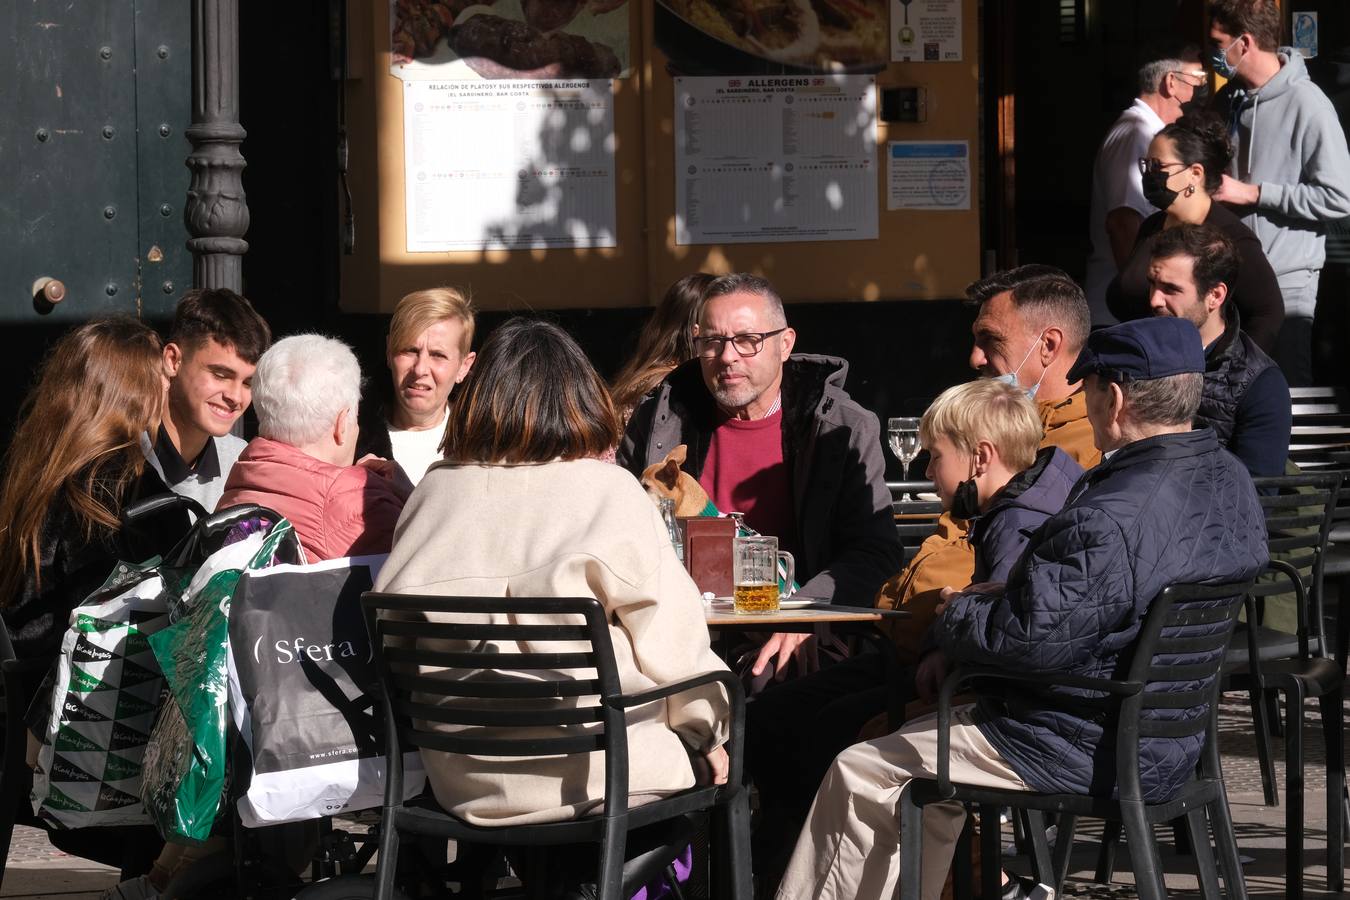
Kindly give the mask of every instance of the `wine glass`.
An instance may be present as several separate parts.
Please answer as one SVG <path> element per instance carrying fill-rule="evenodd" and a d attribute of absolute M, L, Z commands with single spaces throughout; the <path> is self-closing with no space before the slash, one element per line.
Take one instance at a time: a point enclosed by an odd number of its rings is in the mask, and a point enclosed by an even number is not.
<path fill-rule="evenodd" d="M 918 454 L 921 448 L 919 433 L 920 418 L 915 417 L 897 417 L 888 419 L 888 436 L 890 449 L 903 465 L 903 479 L 909 481 L 909 465 Z M 901 502 L 909 502 L 912 498 L 906 491 L 901 498 Z"/>

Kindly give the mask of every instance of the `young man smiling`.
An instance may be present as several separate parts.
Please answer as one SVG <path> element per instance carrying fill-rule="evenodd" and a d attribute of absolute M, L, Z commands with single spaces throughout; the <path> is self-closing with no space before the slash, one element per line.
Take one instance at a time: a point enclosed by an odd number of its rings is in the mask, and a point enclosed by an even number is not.
<path fill-rule="evenodd" d="M 166 489 L 199 502 L 208 512 L 214 509 L 223 491 L 227 474 L 245 446 L 245 441 L 230 432 L 251 402 L 251 382 L 257 362 L 270 343 L 270 328 L 246 300 L 228 289 L 192 290 L 179 303 L 163 354 L 164 371 L 170 380 L 161 425 L 155 437 L 143 433 L 141 442 L 147 461 L 164 483 Z"/>

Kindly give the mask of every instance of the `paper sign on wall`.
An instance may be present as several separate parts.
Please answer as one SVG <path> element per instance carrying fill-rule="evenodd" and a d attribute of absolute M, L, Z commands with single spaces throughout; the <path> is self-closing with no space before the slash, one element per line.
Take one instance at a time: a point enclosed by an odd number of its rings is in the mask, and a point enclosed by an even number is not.
<path fill-rule="evenodd" d="M 963 60 L 963 0 L 891 0 L 891 59 L 895 61 L 918 62 L 938 62 L 959 61 Z"/>
<path fill-rule="evenodd" d="M 923 210 L 970 210 L 971 178 L 968 141 L 905 141 L 887 143 L 888 210 L 908 209 Z"/>
<path fill-rule="evenodd" d="M 614 131 L 611 83 L 608 79 L 571 81 L 404 81 L 404 126 L 407 251 L 412 252 L 466 250 L 612 247 L 616 245 Z"/>
<path fill-rule="evenodd" d="M 676 239 L 679 244 L 875 239 L 878 234 L 875 85 L 872 76 L 820 76 L 675 79 L 676 161 Z"/>
<path fill-rule="evenodd" d="M 1292 23 L 1293 45 L 1305 58 L 1315 58 L 1318 54 L 1319 29 L 1318 12 L 1312 11 L 1294 11 L 1292 15 Z"/>

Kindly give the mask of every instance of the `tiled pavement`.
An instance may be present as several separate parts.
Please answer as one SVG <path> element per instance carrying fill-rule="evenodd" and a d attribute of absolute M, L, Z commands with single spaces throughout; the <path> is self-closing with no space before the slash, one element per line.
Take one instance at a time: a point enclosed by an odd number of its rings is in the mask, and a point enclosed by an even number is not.
<path fill-rule="evenodd" d="M 1243 855 L 1250 860 L 1245 867 L 1248 892 L 1252 897 L 1284 897 L 1284 807 L 1268 808 L 1263 805 L 1254 741 L 1243 695 L 1227 695 L 1221 709 L 1221 748 L 1233 815 Z M 63 854 L 50 846 L 42 832 L 20 827 L 15 833 L 0 898 L 93 898 L 117 880 L 112 869 Z M 1309 898 L 1336 896 L 1326 893 L 1324 756 L 1315 702 L 1309 704 L 1309 727 L 1305 737 L 1306 847 L 1305 889 Z M 1128 848 L 1123 846 L 1117 856 L 1117 873 L 1111 886 L 1091 883 L 1101 825 L 1090 821 L 1082 826 L 1073 860 L 1074 874 L 1066 888 L 1066 895 L 1077 898 L 1113 898 L 1132 896 Z M 1178 857 L 1170 847 L 1170 832 L 1159 832 L 1170 895 L 1180 898 L 1199 897 L 1189 858 Z M 1276 767 L 1283 801 L 1283 740 L 1274 740 Z M 1021 860 L 1014 860 L 1010 867 L 1021 867 Z"/>

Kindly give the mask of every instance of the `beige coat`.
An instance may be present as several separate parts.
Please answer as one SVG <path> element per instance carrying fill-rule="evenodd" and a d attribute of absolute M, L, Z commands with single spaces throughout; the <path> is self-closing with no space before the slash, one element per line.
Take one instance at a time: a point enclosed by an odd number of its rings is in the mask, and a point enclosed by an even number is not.
<path fill-rule="evenodd" d="M 377 590 L 457 596 L 595 596 L 610 615 L 610 631 L 623 690 L 632 692 L 726 666 L 711 651 L 699 593 L 674 553 L 658 511 L 628 471 L 593 459 L 522 466 L 454 466 L 434 463 L 409 500 L 398 524 L 391 554 L 376 583 Z M 603 755 L 516 759 L 456 756 L 424 750 L 424 758 L 436 798 L 448 811 L 474 824 L 499 825 L 560 820 L 588 812 L 603 798 Z M 686 747 L 705 752 L 725 742 L 729 709 L 721 687 L 708 687 L 629 712 L 630 794 L 665 794 L 692 786 L 694 778 Z M 442 642 L 436 650 L 519 653 L 513 642 Z M 539 648 L 548 652 L 578 652 L 582 646 L 550 641 Z M 524 677 L 558 678 L 558 672 L 542 672 Z M 524 729 L 501 730 L 518 736 Z"/>

